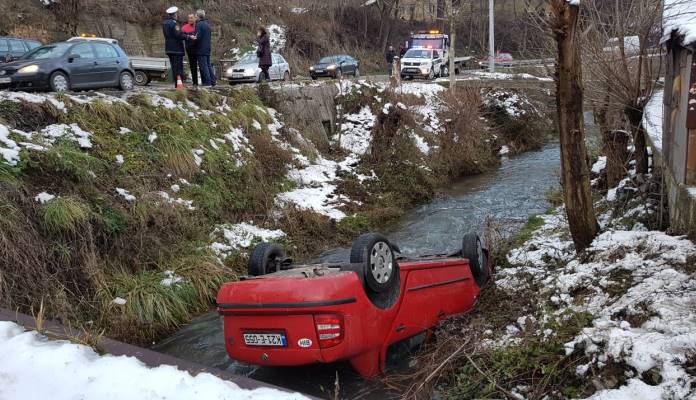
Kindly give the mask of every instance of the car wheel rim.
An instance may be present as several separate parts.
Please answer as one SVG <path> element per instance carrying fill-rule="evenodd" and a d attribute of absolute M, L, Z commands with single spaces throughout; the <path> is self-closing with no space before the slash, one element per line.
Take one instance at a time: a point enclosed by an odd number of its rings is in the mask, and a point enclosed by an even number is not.
<path fill-rule="evenodd" d="M 388 244 L 384 242 L 378 242 L 373 247 L 370 256 L 370 265 L 371 273 L 376 282 L 383 284 L 387 282 L 391 276 L 393 269 L 393 259 L 392 252 Z"/>
<path fill-rule="evenodd" d="M 128 74 L 123 74 L 121 78 L 121 84 L 123 89 L 128 90 L 132 89 L 133 85 L 133 81 L 132 77 Z"/>
<path fill-rule="evenodd" d="M 137 83 L 141 84 L 145 82 L 146 80 L 145 76 L 144 76 L 141 74 L 136 74 L 136 75 L 135 79 Z"/>
<path fill-rule="evenodd" d="M 67 91 L 68 87 L 67 79 L 63 76 L 62 75 L 58 75 L 53 78 L 53 82 L 55 90 L 58 91 Z"/>

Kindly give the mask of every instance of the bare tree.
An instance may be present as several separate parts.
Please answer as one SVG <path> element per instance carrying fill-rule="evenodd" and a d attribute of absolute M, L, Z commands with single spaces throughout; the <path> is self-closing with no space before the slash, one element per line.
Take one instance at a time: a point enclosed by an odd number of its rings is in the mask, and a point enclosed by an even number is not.
<path fill-rule="evenodd" d="M 79 16 L 82 10 L 83 2 L 82 0 L 56 0 L 48 6 L 51 12 L 59 23 L 62 24 L 63 30 L 68 36 L 77 36 L 78 34 Z"/>
<path fill-rule="evenodd" d="M 661 17 L 661 2 L 653 0 L 583 0 L 584 17 L 582 21 L 582 40 L 586 63 L 585 85 L 588 89 L 588 100 L 599 116 L 597 120 L 604 136 L 611 135 L 614 130 L 626 127 L 631 133 L 635 151 L 636 173 L 648 173 L 648 163 L 645 136 L 641 126 L 644 107 L 651 96 L 660 71 L 661 59 L 659 52 L 654 50 L 657 46 Z M 624 163 L 628 160 L 609 160 L 611 164 Z"/>
<path fill-rule="evenodd" d="M 584 131 L 583 114 L 583 99 L 581 59 L 578 35 L 579 0 L 550 0 L 547 24 L 555 41 L 557 49 L 556 72 L 556 98 L 561 148 L 562 181 L 564 192 L 565 207 L 571 234 L 577 251 L 581 251 L 588 247 L 599 232 L 599 226 L 594 212 L 589 179 L 589 170 Z"/>

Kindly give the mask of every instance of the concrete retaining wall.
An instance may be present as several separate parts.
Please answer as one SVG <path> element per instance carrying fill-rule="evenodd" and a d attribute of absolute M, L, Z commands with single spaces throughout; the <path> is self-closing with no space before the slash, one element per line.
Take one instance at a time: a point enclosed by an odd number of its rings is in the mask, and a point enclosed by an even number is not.
<path fill-rule="evenodd" d="M 336 126 L 336 115 L 335 98 L 338 93 L 338 87 L 334 84 L 326 84 L 317 85 L 301 85 L 297 84 L 283 85 L 273 89 L 278 96 L 277 103 L 278 111 L 282 113 L 286 122 L 291 126 L 297 127 L 303 135 L 321 150 L 329 149 L 329 141 Z"/>

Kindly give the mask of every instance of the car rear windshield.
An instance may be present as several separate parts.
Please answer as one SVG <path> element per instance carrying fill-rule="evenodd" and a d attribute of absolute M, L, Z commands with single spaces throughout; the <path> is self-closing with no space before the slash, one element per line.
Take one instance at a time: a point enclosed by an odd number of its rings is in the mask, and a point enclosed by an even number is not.
<path fill-rule="evenodd" d="M 418 49 L 410 49 L 405 53 L 404 58 L 420 58 L 427 59 L 431 58 L 431 52 L 430 50 Z"/>
<path fill-rule="evenodd" d="M 33 50 L 21 57 L 22 60 L 33 60 L 48 59 L 57 58 L 63 56 L 67 50 L 72 44 L 66 43 L 60 43 L 58 44 L 48 45 L 39 47 Z"/>

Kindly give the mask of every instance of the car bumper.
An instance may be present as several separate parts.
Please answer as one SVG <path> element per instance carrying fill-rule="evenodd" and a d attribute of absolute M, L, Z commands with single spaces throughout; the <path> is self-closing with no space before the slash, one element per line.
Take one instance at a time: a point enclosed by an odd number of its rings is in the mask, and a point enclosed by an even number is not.
<path fill-rule="evenodd" d="M 25 75 L 20 75 L 14 74 L 9 76 L 0 76 L 0 89 L 46 89 L 50 87 L 47 75 L 43 74 Z"/>
<path fill-rule="evenodd" d="M 310 75 L 313 77 L 335 77 L 337 72 L 337 70 L 323 70 L 319 71 L 313 70 L 315 71 L 310 71 Z"/>
<path fill-rule="evenodd" d="M 420 68 L 414 67 L 405 67 L 407 68 L 402 68 L 401 73 L 402 76 L 419 77 L 423 77 L 428 76 L 430 71 L 423 72 Z"/>

